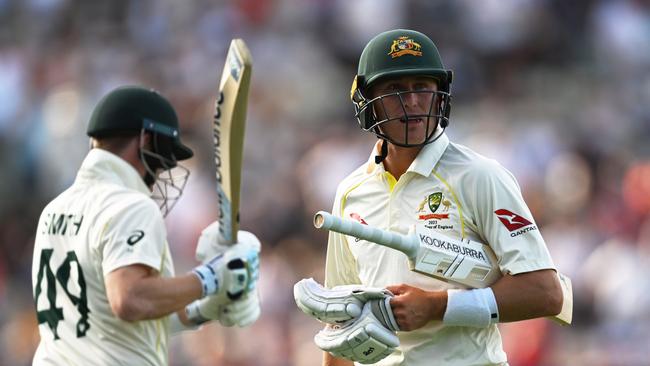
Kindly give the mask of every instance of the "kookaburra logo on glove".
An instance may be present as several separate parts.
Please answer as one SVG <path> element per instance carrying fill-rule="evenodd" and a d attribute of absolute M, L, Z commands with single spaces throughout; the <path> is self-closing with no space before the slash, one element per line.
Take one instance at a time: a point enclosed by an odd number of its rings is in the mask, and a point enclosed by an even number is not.
<path fill-rule="evenodd" d="M 399 328 L 390 306 L 390 300 L 393 295 L 389 290 L 358 285 L 337 286 L 327 290 L 311 278 L 299 281 L 294 287 L 294 297 L 299 308 L 307 314 L 328 325 L 315 336 L 314 340 L 317 346 L 335 356 L 362 363 L 375 363 L 391 354 L 400 343 L 395 333 Z"/>

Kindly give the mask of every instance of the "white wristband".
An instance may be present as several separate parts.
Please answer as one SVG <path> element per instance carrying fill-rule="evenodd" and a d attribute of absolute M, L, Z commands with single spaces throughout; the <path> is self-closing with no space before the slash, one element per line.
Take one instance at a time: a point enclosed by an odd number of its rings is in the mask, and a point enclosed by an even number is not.
<path fill-rule="evenodd" d="M 443 324 L 451 326 L 460 326 L 484 328 L 499 321 L 498 307 L 492 289 L 488 288 L 468 290 L 447 290 L 448 295 L 447 306 L 443 319 Z"/>
<path fill-rule="evenodd" d="M 217 275 L 212 267 L 208 265 L 202 265 L 193 269 L 192 272 L 201 281 L 202 289 L 202 297 L 214 294 L 219 290 L 220 285 L 218 280 Z"/>

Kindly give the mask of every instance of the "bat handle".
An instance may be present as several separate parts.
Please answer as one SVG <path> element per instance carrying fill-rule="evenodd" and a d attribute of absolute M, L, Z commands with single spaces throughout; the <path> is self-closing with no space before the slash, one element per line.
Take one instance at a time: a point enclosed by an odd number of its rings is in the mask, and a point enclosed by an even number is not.
<path fill-rule="evenodd" d="M 324 211 L 318 211 L 314 217 L 314 227 L 321 229 L 325 229 L 347 235 L 356 237 L 388 247 L 401 251 L 410 258 L 415 258 L 419 245 L 411 237 L 361 224 L 356 221 L 348 219 L 340 218 Z"/>

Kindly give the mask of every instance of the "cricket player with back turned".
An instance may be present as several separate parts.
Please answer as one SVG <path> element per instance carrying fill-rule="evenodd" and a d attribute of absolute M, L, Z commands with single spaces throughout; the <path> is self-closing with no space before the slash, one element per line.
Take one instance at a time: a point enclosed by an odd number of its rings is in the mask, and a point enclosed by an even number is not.
<path fill-rule="evenodd" d="M 560 313 L 563 297 L 553 262 L 514 177 L 496 161 L 484 157 L 464 146 L 451 142 L 444 131 L 450 124 L 452 73 L 444 67 L 436 46 L 426 35 L 412 30 L 398 29 L 379 34 L 368 43 L 362 52 L 351 92 L 351 97 L 359 124 L 364 130 L 375 134 L 379 138 L 368 161 L 343 180 L 338 187 L 332 214 L 385 230 L 405 234 L 414 225 L 423 225 L 450 237 L 467 239 L 488 244 L 496 255 L 503 276 L 489 288 L 465 289 L 409 270 L 408 258 L 396 250 L 334 232 L 330 232 L 327 250 L 325 290 L 311 292 L 297 283 L 296 300 L 301 309 L 321 320 L 334 313 L 354 313 L 355 320 L 326 326 L 315 338 L 316 344 L 325 351 L 323 365 L 338 366 L 357 364 L 426 366 L 435 365 L 508 365 L 497 324 L 554 315 Z M 350 311 L 359 300 L 363 304 L 361 311 Z"/>
<path fill-rule="evenodd" d="M 218 224 L 212 224 L 203 231 L 196 251 L 205 261 L 190 273 L 175 276 L 163 218 L 182 192 L 188 173 L 178 162 L 192 157 L 193 152 L 181 142 L 177 116 L 171 104 L 157 92 L 139 87 L 121 87 L 112 91 L 101 100 L 94 110 L 86 132 L 91 138 L 91 149 L 84 160 L 73 184 L 45 207 L 39 219 L 34 250 L 32 272 L 33 291 L 41 340 L 33 360 L 33 365 L 168 365 L 168 337 L 170 333 L 195 328 L 206 321 L 215 320 L 226 326 L 244 326 L 256 321 L 260 312 L 257 289 L 260 243 L 252 233 L 239 231 L 239 242 L 231 247 L 218 243 Z M 152 191 L 160 193 L 160 209 L 153 198 Z M 173 167 L 183 171 L 180 177 L 172 176 Z"/>

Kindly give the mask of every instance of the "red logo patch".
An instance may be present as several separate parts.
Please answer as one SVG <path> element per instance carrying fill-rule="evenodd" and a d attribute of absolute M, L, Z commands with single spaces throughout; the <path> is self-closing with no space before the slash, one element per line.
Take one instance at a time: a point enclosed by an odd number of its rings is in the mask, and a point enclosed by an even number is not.
<path fill-rule="evenodd" d="M 507 229 L 511 232 L 522 228 L 532 224 L 533 223 L 523 217 L 508 210 L 504 209 L 499 209 L 494 211 L 499 219 Z"/>
<path fill-rule="evenodd" d="M 366 221 L 357 213 L 353 213 L 355 212 L 349 214 L 349 216 L 353 219 L 359 222 L 364 225 L 368 225 Z"/>

